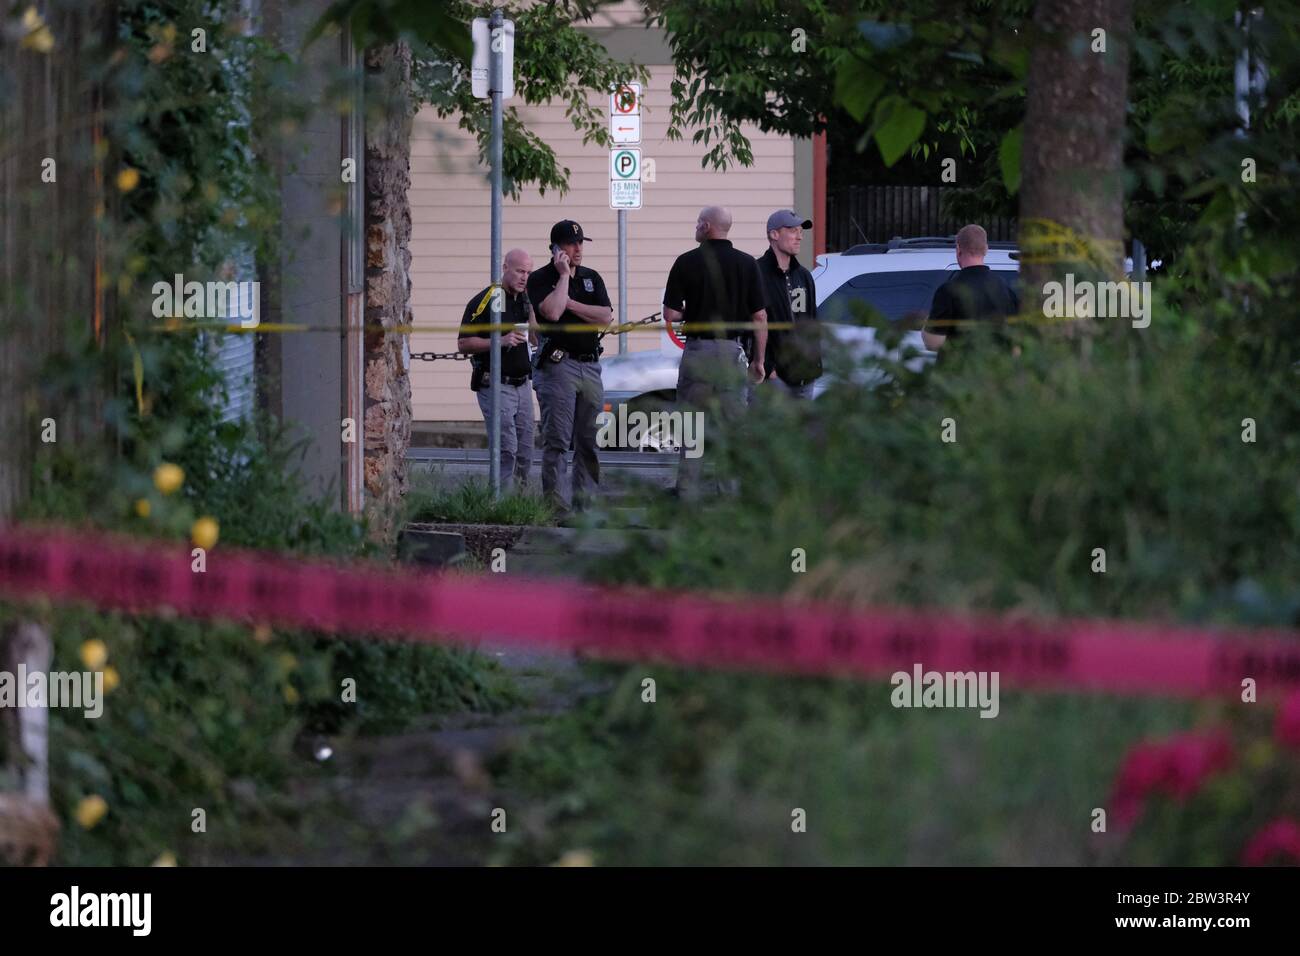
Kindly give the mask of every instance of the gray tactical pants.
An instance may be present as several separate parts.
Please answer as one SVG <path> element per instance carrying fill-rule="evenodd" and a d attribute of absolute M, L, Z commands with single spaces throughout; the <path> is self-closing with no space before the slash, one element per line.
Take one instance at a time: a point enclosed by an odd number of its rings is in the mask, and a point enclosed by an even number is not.
<path fill-rule="evenodd" d="M 502 491 L 509 489 L 513 482 L 515 490 L 524 492 L 534 453 L 534 421 L 532 395 L 528 382 L 515 387 L 502 381 L 500 388 L 500 471 Z M 490 389 L 483 389 L 475 393 L 487 427 L 490 428 Z"/>
<path fill-rule="evenodd" d="M 718 434 L 725 423 L 734 422 L 743 415 L 747 404 L 747 362 L 741 344 L 733 339 L 688 339 L 681 359 L 677 389 L 678 406 L 685 413 L 704 412 L 704 429 Z M 682 497 L 695 497 L 704 457 L 688 458 L 684 447 L 681 453 L 677 479 L 677 492 Z M 721 492 L 721 486 L 714 482 L 715 492 Z"/>
<path fill-rule="evenodd" d="M 562 506 L 562 480 L 570 441 L 574 447 L 572 482 L 572 504 L 579 510 L 587 504 L 599 481 L 599 461 L 596 442 L 597 418 L 603 407 L 604 392 L 599 363 L 583 362 L 567 357 L 557 363 L 543 360 L 535 374 L 534 381 L 542 411 L 542 488 L 544 496 Z"/>

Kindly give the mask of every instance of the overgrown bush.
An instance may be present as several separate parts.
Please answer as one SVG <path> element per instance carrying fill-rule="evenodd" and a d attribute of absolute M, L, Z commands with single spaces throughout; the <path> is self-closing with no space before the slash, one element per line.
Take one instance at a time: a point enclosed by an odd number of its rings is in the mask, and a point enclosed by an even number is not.
<path fill-rule="evenodd" d="M 672 530 L 662 550 L 634 549 L 602 567 L 604 579 L 679 589 L 799 595 L 843 602 L 1291 627 L 1300 626 L 1300 391 L 1293 345 L 1247 364 L 1223 336 L 1158 308 L 1156 325 L 1144 332 L 1116 328 L 1081 340 L 1017 330 L 1006 347 L 974 342 L 919 376 L 894 367 L 894 384 L 873 392 L 840 387 L 812 404 L 761 402 L 737 435 L 709 435 L 708 448 L 739 489 L 696 506 L 660 505 L 660 522 Z M 514 837 L 507 858 L 546 861 L 576 847 L 592 850 L 597 863 L 1237 863 L 1252 834 L 1300 809 L 1300 764 L 1273 736 L 1276 689 L 1253 704 L 1004 692 L 999 717 L 981 721 L 974 711 L 894 710 L 886 683 L 711 674 L 645 665 L 602 665 L 625 675 L 615 695 L 557 723 L 515 766 L 516 780 L 545 796 L 546 822 Z M 1168 738 L 1187 782 L 1162 790 L 1159 759 L 1128 756 L 1134 743 Z M 1146 758 L 1158 783 L 1137 787 L 1119 771 Z M 1193 751 L 1202 734 L 1227 735 L 1216 756 Z M 1094 808 L 1110 808 L 1108 833 L 1092 832 Z M 641 701 L 641 679 L 657 678 L 657 702 Z M 807 553 L 807 573 L 791 573 L 794 548 Z M 791 832 L 796 807 L 807 813 L 807 834 Z M 1095 572 L 1096 548 L 1105 548 L 1105 573 Z"/>
<path fill-rule="evenodd" d="M 151 280 L 183 271 L 189 279 L 210 279 L 235 262 L 280 262 L 279 169 L 265 159 L 305 115 L 293 58 L 243 28 L 248 6 L 233 0 L 131 0 L 113 7 L 110 44 L 98 36 L 58 38 L 76 44 L 82 75 L 100 84 L 102 136 L 93 159 L 105 182 L 103 203 L 93 223 L 103 261 L 83 279 L 99 278 L 104 315 L 68 315 L 53 341 L 63 344 L 32 383 L 26 399 L 34 430 L 44 414 L 59 418 L 59 438 L 35 460 L 32 498 L 17 516 L 182 543 L 198 518 L 210 518 L 219 536 L 208 561 L 232 546 L 349 559 L 390 557 L 367 540 L 366 528 L 329 499 L 308 494 L 298 473 L 299 451 L 274 420 L 225 422 L 223 384 L 211 352 L 219 335 L 152 316 Z M 321 809 L 301 799 L 295 782 L 320 772 L 306 758 L 313 734 L 399 727 L 417 715 L 500 706 L 512 698 L 499 668 L 472 654 L 438 648 L 208 622 L 28 603 L 0 606 L 4 624 L 20 615 L 44 622 L 54 639 L 54 670 L 100 670 L 109 689 L 103 717 L 89 721 L 78 711 L 52 710 L 51 781 L 54 809 L 64 825 L 59 862 L 75 864 L 144 864 L 169 856 L 183 864 L 254 855 L 304 838 L 303 823 Z M 206 31 L 206 55 L 189 55 L 190 27 L 198 22 Z M 65 426 L 71 407 L 93 408 L 95 419 Z M 356 703 L 341 700 L 342 679 L 356 681 Z M 206 833 L 193 831 L 195 809 L 206 813 Z M 38 250 L 56 263 L 63 249 Z"/>

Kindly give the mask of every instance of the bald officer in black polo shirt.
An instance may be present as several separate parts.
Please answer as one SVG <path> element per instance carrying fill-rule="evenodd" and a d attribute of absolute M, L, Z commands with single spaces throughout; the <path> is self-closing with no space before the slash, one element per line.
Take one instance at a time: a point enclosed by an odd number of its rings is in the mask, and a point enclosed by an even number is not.
<path fill-rule="evenodd" d="M 552 261 L 531 274 L 526 287 L 544 338 L 539 354 L 535 382 L 542 414 L 543 461 L 542 466 L 542 492 L 562 514 L 566 509 L 559 489 L 567 450 L 573 443 L 572 508 L 583 510 L 600 479 L 596 440 L 597 418 L 602 409 L 604 393 L 599 362 L 598 333 L 612 322 L 613 312 L 605 284 L 597 272 L 581 265 L 585 236 L 579 223 L 564 219 L 551 229 Z"/>
<path fill-rule="evenodd" d="M 532 368 L 529 358 L 527 333 L 521 328 L 530 324 L 533 313 L 524 289 L 532 267 L 532 259 L 524 249 L 511 249 L 503 259 L 501 296 L 494 300 L 495 286 L 490 286 L 476 294 L 466 305 L 458 335 L 457 349 L 472 356 L 471 389 L 475 392 L 487 427 L 491 429 L 490 414 L 491 325 L 496 324 L 515 326 L 511 331 L 502 333 L 501 346 L 502 365 L 500 397 L 500 472 L 503 488 L 509 488 L 512 481 L 520 492 L 525 489 L 534 451 L 534 423 L 532 393 L 529 384 Z"/>
<path fill-rule="evenodd" d="M 727 237 L 733 221 L 727 209 L 713 205 L 700 211 L 694 232 L 698 247 L 677 257 L 669 273 L 664 294 L 664 317 L 668 323 L 684 320 L 685 347 L 679 370 L 676 398 L 686 411 L 702 411 L 720 424 L 722 420 L 734 420 L 743 414 L 746 403 L 746 368 L 751 382 L 761 382 L 767 374 L 763 364 L 767 337 L 764 293 L 756 259 L 734 247 Z M 694 494 L 702 458 L 689 458 L 683 446 L 677 480 L 677 494 L 684 497 Z M 755 361 L 748 364 L 742 342 L 747 332 L 753 335 Z"/>

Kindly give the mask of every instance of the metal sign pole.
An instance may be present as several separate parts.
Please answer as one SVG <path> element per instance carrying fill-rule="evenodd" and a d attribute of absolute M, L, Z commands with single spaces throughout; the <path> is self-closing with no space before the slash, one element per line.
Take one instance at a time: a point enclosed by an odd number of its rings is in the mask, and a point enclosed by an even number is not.
<path fill-rule="evenodd" d="M 491 142 L 490 151 L 491 175 L 491 282 L 499 290 L 501 281 L 502 157 L 502 129 L 503 61 L 502 48 L 504 41 L 503 11 L 499 8 L 493 10 L 489 23 L 490 51 L 489 89 L 491 98 Z M 494 289 L 491 300 L 492 328 L 490 340 L 491 381 L 488 438 L 490 487 L 494 498 L 499 497 L 501 488 L 500 459 L 501 435 L 501 338 L 500 325 L 503 314 L 504 296 Z"/>
<path fill-rule="evenodd" d="M 626 325 L 627 319 L 627 209 L 618 209 L 618 283 L 619 293 L 618 320 L 620 328 Z M 619 336 L 619 354 L 625 354 L 628 350 L 628 336 L 626 331 L 620 331 Z"/>

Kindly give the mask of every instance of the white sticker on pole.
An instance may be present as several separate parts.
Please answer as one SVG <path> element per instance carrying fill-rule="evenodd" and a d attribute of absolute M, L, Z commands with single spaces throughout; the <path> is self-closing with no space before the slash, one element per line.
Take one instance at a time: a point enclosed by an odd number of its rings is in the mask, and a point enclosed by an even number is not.
<path fill-rule="evenodd" d="M 641 110 L 641 85 L 637 83 L 630 83 L 618 87 L 610 96 L 610 112 L 611 120 L 619 117 L 640 116 Z"/>
<path fill-rule="evenodd" d="M 515 25 L 512 20 L 503 20 L 503 27 L 494 38 L 490 35 L 488 18 L 475 18 L 472 23 L 473 56 L 471 66 L 471 83 L 473 97 L 486 99 L 490 98 L 489 80 L 492 46 L 497 46 L 502 53 L 503 99 L 514 97 L 513 56 Z"/>

